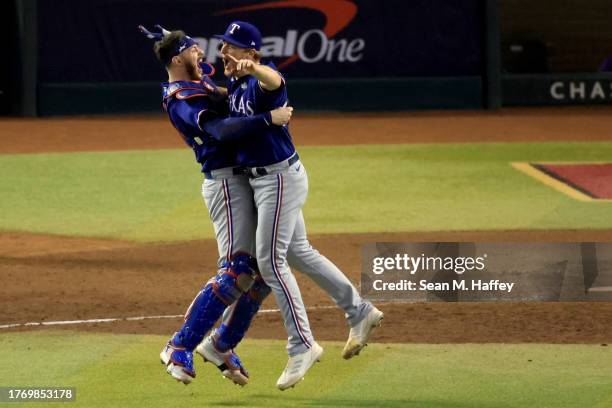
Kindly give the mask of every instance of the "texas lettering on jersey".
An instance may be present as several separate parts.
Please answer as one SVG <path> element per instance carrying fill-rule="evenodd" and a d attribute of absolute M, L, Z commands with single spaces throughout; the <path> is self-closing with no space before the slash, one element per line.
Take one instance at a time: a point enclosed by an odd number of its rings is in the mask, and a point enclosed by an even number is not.
<path fill-rule="evenodd" d="M 249 100 L 245 100 L 244 93 L 239 98 L 237 94 L 230 94 L 229 97 L 229 101 L 230 111 L 237 114 L 244 116 L 252 116 L 255 112 L 253 106 L 253 102 Z"/>

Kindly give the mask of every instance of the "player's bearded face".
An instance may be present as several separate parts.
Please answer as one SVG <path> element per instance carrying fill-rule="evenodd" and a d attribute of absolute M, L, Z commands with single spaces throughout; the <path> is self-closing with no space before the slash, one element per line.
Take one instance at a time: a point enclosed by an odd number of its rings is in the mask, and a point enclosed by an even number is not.
<path fill-rule="evenodd" d="M 201 71 L 197 63 L 194 63 L 190 61 L 188 61 L 185 66 L 188 75 L 191 80 L 200 80 L 202 76 L 201 75 Z"/>
<path fill-rule="evenodd" d="M 201 80 L 203 73 L 200 64 L 203 60 L 204 54 L 199 47 L 194 45 L 190 49 L 183 51 L 187 54 L 184 57 L 185 70 L 187 74 L 191 80 Z"/>

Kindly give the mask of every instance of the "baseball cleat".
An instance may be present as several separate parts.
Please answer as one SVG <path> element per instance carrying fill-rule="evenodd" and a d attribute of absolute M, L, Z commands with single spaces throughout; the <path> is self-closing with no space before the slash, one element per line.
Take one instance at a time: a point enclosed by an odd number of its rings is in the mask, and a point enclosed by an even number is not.
<path fill-rule="evenodd" d="M 161 352 L 160 355 L 161 362 L 166 366 L 166 370 L 175 380 L 182 382 L 186 385 L 190 383 L 196 375 L 193 364 L 193 353 L 181 347 L 175 346 L 171 339 Z"/>
<path fill-rule="evenodd" d="M 372 310 L 368 313 L 364 319 L 355 326 L 350 329 L 349 337 L 345 346 L 342 352 L 342 357 L 345 359 L 349 359 L 359 354 L 361 350 L 365 347 L 375 328 L 380 326 L 385 315 L 379 310 L 372 306 Z"/>
<path fill-rule="evenodd" d="M 313 342 L 310 349 L 303 353 L 290 357 L 284 370 L 277 382 L 277 386 L 281 391 L 289 388 L 293 388 L 299 381 L 303 379 L 307 372 L 315 362 L 319 361 L 325 350 L 315 342 Z"/>
<path fill-rule="evenodd" d="M 209 362 L 215 365 L 221 371 L 223 376 L 238 385 L 243 386 L 248 383 L 249 376 L 236 353 L 232 349 L 225 352 L 219 351 L 215 346 L 212 336 L 208 336 L 204 341 L 197 346 L 196 351 L 203 358 L 205 362 Z"/>

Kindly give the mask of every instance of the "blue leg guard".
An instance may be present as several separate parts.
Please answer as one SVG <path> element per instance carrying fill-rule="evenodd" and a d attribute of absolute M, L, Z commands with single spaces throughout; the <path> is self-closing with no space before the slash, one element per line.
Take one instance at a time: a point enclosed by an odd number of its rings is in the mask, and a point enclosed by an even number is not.
<path fill-rule="evenodd" d="M 243 293 L 248 291 L 253 283 L 252 273 L 254 272 L 251 267 L 252 261 L 248 260 L 252 257 L 244 255 L 239 258 L 239 262 L 234 262 L 221 268 L 215 277 L 210 280 L 194 299 L 185 316 L 185 321 L 181 329 L 173 338 L 174 344 L 191 351 L 202 341 L 204 337 L 213 327 L 226 308 L 237 300 Z"/>
<path fill-rule="evenodd" d="M 216 331 L 214 336 L 215 346 L 218 350 L 224 352 L 235 348 L 244 337 L 263 301 L 270 294 L 270 289 L 265 283 L 259 274 L 249 292 L 243 294 L 236 303 L 228 322 L 222 324 Z"/>
<path fill-rule="evenodd" d="M 213 283 L 208 283 L 197 295 L 186 313 L 184 323 L 180 331 L 176 333 L 173 339 L 173 343 L 186 349 L 192 351 L 203 339 L 207 332 L 211 329 L 227 307 L 226 303 L 214 293 Z"/>

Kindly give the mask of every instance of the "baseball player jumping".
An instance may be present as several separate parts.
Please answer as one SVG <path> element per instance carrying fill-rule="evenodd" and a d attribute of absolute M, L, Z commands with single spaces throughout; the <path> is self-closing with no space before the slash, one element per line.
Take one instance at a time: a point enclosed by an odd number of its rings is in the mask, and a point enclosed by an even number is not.
<path fill-rule="evenodd" d="M 281 310 L 289 337 L 288 346 L 289 360 L 276 385 L 282 390 L 291 387 L 304 376 L 313 363 L 319 359 L 323 352 L 322 348 L 314 341 L 299 290 L 288 263 L 310 276 L 320 287 L 326 291 L 345 312 L 351 328 L 348 340 L 342 353 L 344 358 L 348 359 L 358 354 L 368 341 L 373 329 L 381 323 L 384 314 L 369 303 L 362 300 L 354 287 L 342 272 L 330 261 L 315 250 L 308 242 L 301 208 L 306 200 L 308 185 L 306 171 L 295 149 L 287 126 L 258 129 L 249 136 L 235 142 L 238 166 L 245 169 L 253 190 L 255 206 L 257 210 L 256 245 L 256 258 L 262 277 L 271 288 Z M 228 88 L 230 117 L 239 118 L 255 117 L 263 112 L 287 105 L 288 99 L 285 81 L 272 64 L 266 65 L 260 64 L 261 33 L 254 25 L 236 20 L 230 24 L 224 34 L 216 36 L 224 41 L 221 50 L 224 63 L 224 73 L 228 78 Z"/>
<path fill-rule="evenodd" d="M 159 27 L 160 33 L 153 33 L 140 26 L 141 31 L 148 37 L 156 41 L 154 48 L 157 59 L 167 68 L 168 82 L 163 84 L 163 105 L 171 121 L 188 146 L 192 148 L 206 178 L 203 189 L 213 220 L 221 218 L 218 213 L 223 212 L 224 226 L 215 225 L 221 258 L 217 275 L 211 279 L 197 295 L 186 312 L 185 321 L 180 331 L 175 334 L 161 352 L 160 357 L 170 375 L 187 385 L 194 378 L 193 351 L 215 324 L 227 307 L 237 301 L 236 310 L 247 310 L 254 315 L 269 291 L 258 272 L 257 263 L 249 254 L 253 252 L 253 231 L 247 231 L 243 234 L 234 234 L 232 227 L 234 222 L 247 227 L 253 224 L 252 193 L 248 191 L 249 212 L 232 212 L 231 206 L 242 201 L 242 190 L 228 181 L 235 175 L 235 153 L 226 142 L 267 128 L 285 124 L 290 120 L 292 108 L 284 107 L 247 118 L 227 118 L 227 104 L 226 93 L 214 85 L 204 74 L 203 68 L 212 68 L 202 64 L 203 53 L 194 40 L 181 31 L 170 32 Z M 206 349 L 204 355 L 207 360 L 216 364 L 226 377 L 243 386 L 248 380 L 248 374 L 232 348 L 226 350 Z M 212 180 L 217 182 L 211 184 L 205 183 Z"/>

